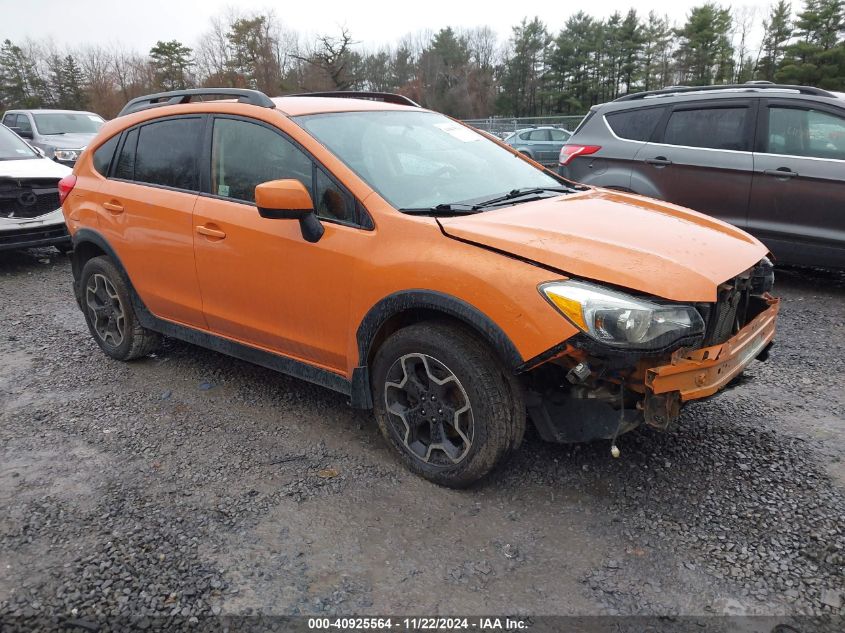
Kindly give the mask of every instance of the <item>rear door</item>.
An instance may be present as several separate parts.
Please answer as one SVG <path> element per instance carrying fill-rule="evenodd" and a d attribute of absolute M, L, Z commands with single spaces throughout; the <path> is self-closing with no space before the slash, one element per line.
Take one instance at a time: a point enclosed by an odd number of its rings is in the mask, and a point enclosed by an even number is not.
<path fill-rule="evenodd" d="M 755 166 L 749 215 L 748 229 L 765 243 L 780 261 L 804 264 L 841 265 L 845 262 L 845 149 L 845 109 L 815 102 L 781 99 L 768 99 L 761 106 Z"/>
<path fill-rule="evenodd" d="M 741 227 L 746 227 L 748 207 L 754 163 L 752 149 L 756 116 L 756 102 L 752 99 L 733 99 L 714 101 L 699 101 L 676 104 L 666 112 L 653 142 L 646 143 L 637 154 L 631 180 L 631 188 L 638 193 L 655 197 L 708 214 Z"/>
<path fill-rule="evenodd" d="M 528 144 L 533 154 L 535 160 L 544 164 L 554 163 L 557 158 L 557 154 L 554 149 L 549 129 L 537 129 L 528 133 Z"/>
<path fill-rule="evenodd" d="M 123 133 L 109 172 L 109 178 L 94 197 L 99 205 L 98 229 L 117 253 L 134 286 L 149 310 L 159 317 L 195 327 L 205 327 L 194 256 L 192 214 L 199 192 L 199 158 L 206 118 L 203 114 L 156 119 L 131 128 Z"/>

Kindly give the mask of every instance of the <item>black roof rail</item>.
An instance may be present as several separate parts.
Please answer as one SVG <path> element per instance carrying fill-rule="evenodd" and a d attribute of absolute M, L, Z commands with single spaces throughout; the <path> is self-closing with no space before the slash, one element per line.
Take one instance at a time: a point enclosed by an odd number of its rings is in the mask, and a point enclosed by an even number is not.
<path fill-rule="evenodd" d="M 365 99 L 415 107 L 421 106 L 409 98 L 399 94 L 383 92 L 361 91 L 322 91 L 320 92 L 300 93 L 285 95 L 287 97 L 327 97 L 342 98 Z"/>
<path fill-rule="evenodd" d="M 269 108 L 275 108 L 275 103 L 265 94 L 259 90 L 232 88 L 196 88 L 171 91 L 142 96 L 130 100 L 123 108 L 117 116 L 121 116 L 146 109 L 168 105 L 189 103 L 193 100 L 203 101 L 202 97 L 212 96 L 226 98 L 237 98 L 238 102 Z"/>
<path fill-rule="evenodd" d="M 617 98 L 615 102 L 629 101 L 643 99 L 648 97 L 699 92 L 722 91 L 737 91 L 744 90 L 748 91 L 769 90 L 792 90 L 802 94 L 829 97 L 836 97 L 831 92 L 821 89 L 807 86 L 754 82 L 749 82 L 744 84 L 733 84 L 702 86 L 677 86 L 656 90 L 634 93 Z"/>

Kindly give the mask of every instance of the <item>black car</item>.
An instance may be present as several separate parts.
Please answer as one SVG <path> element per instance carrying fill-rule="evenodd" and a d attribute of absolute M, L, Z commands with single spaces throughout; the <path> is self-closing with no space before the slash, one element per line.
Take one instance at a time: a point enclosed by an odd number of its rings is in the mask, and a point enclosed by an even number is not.
<path fill-rule="evenodd" d="M 740 85 L 672 88 L 633 94 L 593 108 L 561 151 L 559 171 L 564 177 L 587 184 L 633 192 L 686 206 L 739 226 L 763 240 L 780 263 L 845 267 L 845 99 L 842 94 L 809 87 L 753 83 Z"/>

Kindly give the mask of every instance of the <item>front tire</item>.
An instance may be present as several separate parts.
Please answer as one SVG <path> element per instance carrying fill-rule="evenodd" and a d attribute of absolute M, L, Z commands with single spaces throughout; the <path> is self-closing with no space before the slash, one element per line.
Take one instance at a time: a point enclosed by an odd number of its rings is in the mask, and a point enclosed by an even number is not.
<path fill-rule="evenodd" d="M 438 484 L 455 488 L 465 487 L 481 479 L 503 461 L 522 438 L 525 426 L 525 410 L 521 390 L 487 344 L 463 328 L 449 323 L 432 322 L 411 325 L 393 334 L 378 351 L 373 363 L 373 397 L 375 413 L 382 434 L 399 453 L 410 470 Z"/>
<path fill-rule="evenodd" d="M 160 345 L 161 339 L 160 335 L 141 326 L 134 311 L 128 286 L 119 270 L 107 256 L 99 256 L 88 260 L 83 268 L 80 282 L 82 294 L 81 305 L 90 332 L 102 350 L 109 356 L 117 360 L 127 361 L 148 355 Z"/>

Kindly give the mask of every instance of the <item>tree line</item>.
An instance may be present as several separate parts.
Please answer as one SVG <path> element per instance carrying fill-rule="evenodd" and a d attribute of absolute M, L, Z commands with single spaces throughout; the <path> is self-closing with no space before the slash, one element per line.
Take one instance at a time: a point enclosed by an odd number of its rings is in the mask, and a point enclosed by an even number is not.
<path fill-rule="evenodd" d="M 0 49 L 0 107 L 89 109 L 112 118 L 130 98 L 158 91 L 211 86 L 256 88 L 271 95 L 322 90 L 365 90 L 398 92 L 428 107 L 462 118 L 583 113 L 591 106 L 630 92 L 671 86 L 740 83 L 758 79 L 845 91 L 845 19 L 842 0 L 805 0 L 797 13 L 787 0 L 779 0 L 762 15 L 747 7 L 729 8 L 709 1 L 690 10 L 683 24 L 677 25 L 653 11 L 642 17 L 635 9 L 600 19 L 580 11 L 569 17 L 561 30 L 554 34 L 540 18 L 523 19 L 504 41 L 487 25 L 468 29 L 445 27 L 436 32 L 408 33 L 391 46 L 365 50 L 347 29 L 308 38 L 287 27 L 271 12 L 244 14 L 233 11 L 211 18 L 208 29 L 193 47 L 175 40 L 159 40 L 146 54 L 118 47 L 88 46 L 61 49 L 52 43 L 30 39 L 23 42 L 4 41 Z"/>

